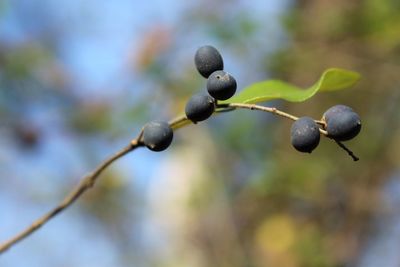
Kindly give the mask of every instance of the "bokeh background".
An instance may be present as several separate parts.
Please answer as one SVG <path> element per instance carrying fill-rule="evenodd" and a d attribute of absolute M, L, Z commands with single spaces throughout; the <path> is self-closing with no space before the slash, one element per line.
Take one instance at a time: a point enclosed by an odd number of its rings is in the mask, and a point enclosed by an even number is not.
<path fill-rule="evenodd" d="M 362 159 L 355 163 L 330 140 L 324 139 L 311 155 L 300 154 L 291 147 L 289 140 L 290 121 L 255 111 L 237 111 L 214 117 L 206 122 L 179 130 L 170 149 L 162 153 L 153 153 L 144 149 L 137 150 L 117 162 L 101 178 L 98 184 L 70 208 L 30 237 L 0 256 L 0 267 L 36 267 L 183 266 L 256 267 L 260 266 L 303 267 L 400 267 L 400 177 L 399 166 L 400 128 L 400 2 L 396 0 L 314 0 L 156 1 L 1 0 L 0 9 L 0 240 L 8 239 L 58 203 L 73 186 L 102 160 L 129 142 L 147 120 L 170 119 L 181 113 L 190 94 L 204 89 L 206 83 L 195 70 L 192 58 L 197 48 L 206 44 L 215 45 L 224 57 L 226 70 L 235 76 L 240 88 L 260 80 L 278 78 L 303 86 L 311 85 L 327 67 L 342 67 L 360 72 L 364 77 L 354 89 L 318 95 L 303 103 L 272 102 L 267 103 L 299 116 L 308 115 L 318 119 L 330 106 L 340 103 L 353 107 L 362 117 L 363 127 L 361 135 L 346 144 Z"/>

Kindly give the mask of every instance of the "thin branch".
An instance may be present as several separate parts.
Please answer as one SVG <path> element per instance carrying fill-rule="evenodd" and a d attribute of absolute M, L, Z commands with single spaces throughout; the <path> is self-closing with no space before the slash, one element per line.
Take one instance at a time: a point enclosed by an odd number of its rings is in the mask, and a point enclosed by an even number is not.
<path fill-rule="evenodd" d="M 175 118 L 169 122 L 169 124 L 171 127 L 171 128 L 175 130 L 183 127 L 191 123 L 191 121 L 184 115 L 182 115 L 176 118 Z"/>
<path fill-rule="evenodd" d="M 355 161 L 358 161 L 359 159 L 353 152 L 342 143 L 339 141 L 335 140 L 335 141 L 338 145 L 340 147 L 345 151 L 346 151 L 351 158 Z"/>
<path fill-rule="evenodd" d="M 253 104 L 233 103 L 229 103 L 231 104 L 224 104 L 217 106 L 223 109 L 218 112 L 222 112 L 229 111 L 239 108 L 253 110 L 258 110 L 271 113 L 279 116 L 287 118 L 294 121 L 298 120 L 299 118 L 291 114 L 281 111 L 274 107 L 269 107 Z M 320 133 L 326 136 L 327 136 L 327 132 L 323 129 L 319 128 Z M 321 121 L 315 120 L 316 123 L 321 125 L 325 125 L 325 123 Z"/>
<path fill-rule="evenodd" d="M 280 116 L 296 121 L 298 117 L 282 111 L 274 107 L 269 107 L 253 104 L 231 103 L 227 104 L 217 104 L 215 113 L 217 114 L 225 112 L 229 112 L 235 110 L 239 108 L 244 109 L 254 110 L 258 110 L 271 113 Z M 169 122 L 170 126 L 175 130 L 184 127 L 192 122 L 184 115 L 182 115 L 176 118 L 175 118 Z M 320 129 L 320 132 L 325 135 L 328 133 L 322 129 Z M 320 121 L 316 121 L 317 124 L 324 124 Z"/>
<path fill-rule="evenodd" d="M 315 120 L 316 123 L 324 127 L 325 129 L 326 127 L 326 122 L 323 120 Z"/>
<path fill-rule="evenodd" d="M 94 186 L 95 182 L 98 180 L 99 176 L 110 164 L 137 148 L 144 145 L 142 140 L 143 134 L 143 128 L 138 136 L 131 141 L 129 145 L 122 149 L 112 156 L 108 158 L 97 167 L 94 171 L 83 178 L 80 182 L 64 199 L 60 204 L 37 220 L 24 230 L 12 238 L 0 245 L 0 255 L 17 243 L 21 241 L 33 233 L 49 221 L 54 217 L 74 203 L 77 199 L 89 189 Z M 299 118 L 295 116 L 272 107 L 267 107 L 253 104 L 231 103 L 229 104 L 216 104 L 216 113 L 228 112 L 239 108 L 253 110 L 258 110 L 271 113 L 283 117 L 296 121 Z M 169 124 L 174 130 L 176 130 L 192 123 L 185 115 L 182 115 L 170 121 Z M 340 142 L 336 140 L 336 143 L 352 157 L 354 161 L 357 161 L 358 159 L 353 152 Z M 323 135 L 327 136 L 327 132 L 323 129 L 319 128 L 319 130 Z M 326 122 L 315 120 L 316 123 L 324 126 Z"/>
<path fill-rule="evenodd" d="M 227 107 L 240 108 L 254 110 L 258 110 L 271 113 L 296 121 L 299 118 L 295 116 L 279 110 L 277 108 L 273 107 L 269 107 L 252 104 L 235 103 L 231 103 L 227 105 Z"/>
<path fill-rule="evenodd" d="M 94 171 L 83 178 L 80 182 L 64 199 L 60 204 L 37 220 L 24 230 L 12 238 L 6 241 L 0 245 L 0 254 L 4 253 L 4 252 L 17 243 L 21 241 L 33 233 L 49 221 L 54 217 L 67 208 L 72 204 L 84 193 L 89 189 L 93 187 L 99 176 L 109 165 L 118 159 L 132 151 L 138 147 L 143 145 L 140 140 L 141 139 L 142 131 L 137 138 L 132 140 L 130 144 L 102 162 Z"/>

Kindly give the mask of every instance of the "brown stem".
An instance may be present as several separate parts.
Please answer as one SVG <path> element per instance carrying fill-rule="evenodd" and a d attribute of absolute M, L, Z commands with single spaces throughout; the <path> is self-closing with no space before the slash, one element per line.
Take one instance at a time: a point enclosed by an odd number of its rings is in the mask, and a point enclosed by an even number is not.
<path fill-rule="evenodd" d="M 89 189 L 93 187 L 99 176 L 109 165 L 118 159 L 132 151 L 138 147 L 143 145 L 140 140 L 142 132 L 138 137 L 132 140 L 130 144 L 102 162 L 93 172 L 84 177 L 76 187 L 66 196 L 62 202 L 50 211 L 38 219 L 34 222 L 28 227 L 24 230 L 10 239 L 1 244 L 0 245 L 0 254 L 4 253 L 4 252 L 17 243 L 21 241 L 26 238 L 37 230 L 49 221 L 54 217 L 67 208 L 72 204 L 84 193 Z"/>
<path fill-rule="evenodd" d="M 351 158 L 355 161 L 358 161 L 359 159 L 353 152 L 342 143 L 340 141 L 336 141 L 335 139 L 335 141 L 338 145 L 340 147 L 345 151 L 346 151 Z"/>
<path fill-rule="evenodd" d="M 143 145 L 142 137 L 143 135 L 143 128 L 137 137 L 131 141 L 129 145 L 122 149 L 112 156 L 108 158 L 103 162 L 91 173 L 83 178 L 80 182 L 64 199 L 60 204 L 37 220 L 24 230 L 10 239 L 1 244 L 0 245 L 0 255 L 17 243 L 29 236 L 54 217 L 74 203 L 77 199 L 89 189 L 93 187 L 99 176 L 110 164 L 137 148 Z M 273 107 L 267 107 L 253 104 L 232 103 L 228 104 L 218 104 L 216 112 L 217 113 L 234 110 L 238 108 L 253 110 L 258 110 L 271 113 L 283 117 L 296 121 L 298 117 L 279 110 Z M 191 123 L 191 122 L 186 116 L 182 115 L 170 121 L 169 124 L 174 130 L 181 128 Z M 352 157 L 354 161 L 357 161 L 358 159 L 353 152 L 340 142 L 336 140 L 336 143 Z M 319 131 L 324 135 L 327 136 L 327 132 L 319 127 Z M 320 121 L 315 122 L 323 126 L 324 126 L 326 122 Z"/>
<path fill-rule="evenodd" d="M 232 103 L 231 103 L 227 105 L 228 107 L 241 108 L 253 110 L 258 110 L 271 113 L 296 121 L 299 118 L 295 116 L 279 110 L 276 108 L 272 107 L 268 107 L 252 104 Z"/>
<path fill-rule="evenodd" d="M 299 118 L 291 114 L 281 111 L 274 107 L 270 107 L 262 106 L 254 104 L 233 103 L 232 103 L 225 105 L 220 105 L 220 107 L 224 107 L 228 109 L 233 108 L 238 108 L 254 110 L 258 110 L 271 113 L 279 116 L 287 118 L 294 121 L 298 120 Z M 320 133 L 326 136 L 327 136 L 327 132 L 323 129 L 319 128 Z M 317 124 L 322 124 L 324 123 L 320 121 L 316 121 Z"/>
<path fill-rule="evenodd" d="M 192 122 L 185 116 L 183 115 L 176 118 L 175 118 L 169 122 L 169 124 L 171 127 L 171 128 L 175 130 L 183 127 Z"/>

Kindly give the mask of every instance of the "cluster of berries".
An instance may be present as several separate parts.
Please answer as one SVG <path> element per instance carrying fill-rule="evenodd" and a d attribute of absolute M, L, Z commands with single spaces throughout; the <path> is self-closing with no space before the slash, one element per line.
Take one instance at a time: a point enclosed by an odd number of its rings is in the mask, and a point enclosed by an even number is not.
<path fill-rule="evenodd" d="M 223 70 L 224 66 L 222 57 L 216 48 L 209 46 L 203 46 L 198 49 L 195 55 L 195 65 L 197 70 L 203 77 L 207 79 L 207 92 L 203 92 L 196 94 L 190 98 L 185 107 L 185 113 L 188 119 L 195 123 L 205 120 L 211 116 L 215 109 L 217 100 L 227 100 L 235 94 L 237 86 L 236 80 L 228 73 Z"/>
<path fill-rule="evenodd" d="M 205 120 L 211 116 L 215 111 L 218 100 L 226 100 L 230 98 L 235 94 L 237 86 L 236 80 L 228 73 L 223 70 L 224 68 L 223 58 L 216 48 L 207 45 L 199 48 L 196 52 L 194 60 L 196 68 L 201 75 L 207 79 L 206 92 L 197 93 L 190 98 L 185 107 L 186 118 L 195 123 Z M 328 137 L 333 139 L 338 142 L 352 139 L 360 132 L 361 126 L 360 116 L 349 107 L 342 105 L 336 105 L 327 110 L 324 114 L 321 121 L 317 122 L 313 119 L 309 117 L 301 117 L 294 122 L 291 128 L 291 143 L 294 148 L 301 152 L 311 153 L 318 145 L 320 141 L 320 132 L 325 133 Z M 169 147 L 173 138 L 173 130 L 168 122 L 153 121 L 145 125 L 143 131 L 143 142 L 151 151 L 162 151 Z"/>
<path fill-rule="evenodd" d="M 196 52 L 194 61 L 196 68 L 201 75 L 207 79 L 207 92 L 203 92 L 193 95 L 186 104 L 185 113 L 187 118 L 194 123 L 205 120 L 211 116 L 215 110 L 217 100 L 227 100 L 235 94 L 237 86 L 236 80 L 228 73 L 223 70 L 224 66 L 222 57 L 216 48 L 207 45 L 199 48 Z M 161 151 L 166 149 L 171 144 L 173 137 L 173 130 L 167 122 L 156 121 L 145 124 L 143 131 L 143 142 L 151 151 Z"/>
<path fill-rule="evenodd" d="M 361 129 L 361 121 L 359 115 L 349 107 L 344 105 L 335 105 L 327 110 L 323 115 L 322 120 L 322 129 L 326 131 L 328 137 L 333 139 L 336 141 L 347 141 L 357 136 Z M 292 124 L 291 131 L 291 143 L 297 151 L 310 153 L 318 146 L 320 139 L 320 129 L 317 123 L 311 117 L 301 117 Z"/>

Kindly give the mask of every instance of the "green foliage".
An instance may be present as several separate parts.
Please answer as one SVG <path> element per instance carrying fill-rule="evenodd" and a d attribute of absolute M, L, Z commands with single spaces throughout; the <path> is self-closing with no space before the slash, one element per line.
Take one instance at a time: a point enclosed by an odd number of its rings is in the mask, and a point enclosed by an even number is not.
<path fill-rule="evenodd" d="M 271 80 L 255 83 L 245 88 L 236 96 L 225 102 L 228 103 L 255 103 L 262 102 L 274 99 L 283 99 L 292 102 L 301 102 L 310 98 L 319 91 L 334 91 L 348 88 L 354 85 L 361 77 L 358 73 L 344 69 L 334 68 L 330 68 L 325 71 L 317 82 L 307 89 L 303 89 L 294 85 L 278 80 Z"/>

